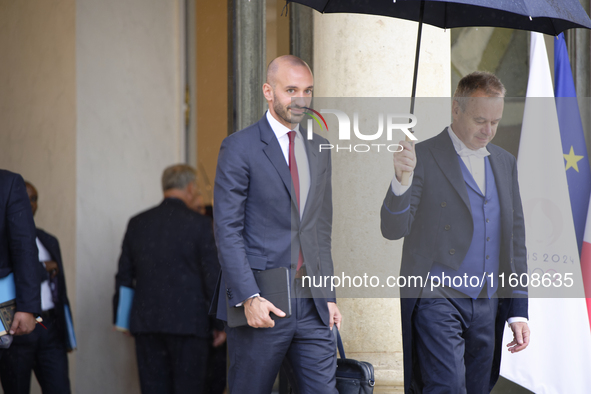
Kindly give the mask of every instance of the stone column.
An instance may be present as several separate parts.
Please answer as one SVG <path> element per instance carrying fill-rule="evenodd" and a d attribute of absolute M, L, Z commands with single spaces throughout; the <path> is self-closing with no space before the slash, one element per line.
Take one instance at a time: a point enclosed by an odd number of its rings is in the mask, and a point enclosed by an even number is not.
<path fill-rule="evenodd" d="M 410 97 L 417 31 L 417 23 L 392 18 L 349 14 L 321 14 L 314 12 L 314 51 L 315 97 Z M 393 176 L 392 157 L 388 152 L 363 156 L 353 153 L 336 153 L 333 149 L 333 256 L 336 272 L 354 272 L 371 276 L 372 264 L 379 263 L 382 271 L 397 275 L 393 267 L 400 264 L 402 241 L 387 241 L 381 236 L 379 213 L 387 188 Z M 338 303 L 344 318 L 342 333 L 348 357 L 371 362 L 375 366 L 376 393 L 401 393 L 403 389 L 403 364 L 399 298 L 339 298 Z M 419 70 L 418 97 L 450 97 L 450 48 L 449 33 L 429 26 L 424 26 Z M 436 122 L 440 126 L 421 131 L 420 140 L 439 133 L 450 122 L 449 111 L 445 112 Z"/>
<path fill-rule="evenodd" d="M 266 15 L 265 0 L 254 0 L 250 1 L 234 0 L 232 4 L 232 27 L 233 37 L 232 41 L 233 59 L 233 81 L 234 85 L 233 98 L 233 131 L 237 131 L 258 121 L 266 109 L 266 103 L 261 92 L 262 86 L 265 80 L 266 62 L 265 36 L 266 28 Z"/>
<path fill-rule="evenodd" d="M 314 48 L 313 44 L 314 36 L 314 11 L 310 8 L 297 3 L 291 3 L 289 7 L 290 25 L 290 53 L 301 58 L 303 60 L 313 69 L 313 56 Z"/>

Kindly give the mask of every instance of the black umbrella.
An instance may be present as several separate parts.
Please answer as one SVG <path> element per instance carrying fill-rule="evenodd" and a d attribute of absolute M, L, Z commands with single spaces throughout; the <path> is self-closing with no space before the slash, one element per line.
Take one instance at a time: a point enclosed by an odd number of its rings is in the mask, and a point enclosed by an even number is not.
<path fill-rule="evenodd" d="M 414 115 L 414 110 L 422 28 L 424 22 L 444 29 L 458 27 L 479 26 L 500 27 L 540 32 L 551 35 L 557 35 L 570 28 L 586 28 L 591 29 L 591 20 L 581 5 L 578 0 L 293 0 L 292 2 L 299 3 L 310 7 L 322 13 L 352 13 L 378 15 L 400 18 L 419 22 L 411 98 L 411 107 L 410 112 Z"/>
<path fill-rule="evenodd" d="M 500 27 L 540 32 L 551 35 L 557 35 L 570 28 L 591 28 L 591 20 L 581 5 L 578 0 L 293 0 L 292 2 L 299 3 L 310 7 L 322 13 L 353 13 L 377 15 L 393 17 L 419 22 L 412 93 L 415 98 L 422 28 L 422 24 L 427 23 L 444 29 L 458 27 L 479 26 Z"/>
<path fill-rule="evenodd" d="M 315 9 L 322 13 L 355 13 L 388 16 L 410 20 L 419 21 L 420 11 L 420 4 L 424 3 L 424 18 L 422 22 L 442 28 L 477 26 L 501 27 L 541 32 L 547 34 L 556 35 L 567 29 L 580 27 L 591 28 L 591 22 L 578 0 L 294 0 L 293 2 L 299 3 Z"/>

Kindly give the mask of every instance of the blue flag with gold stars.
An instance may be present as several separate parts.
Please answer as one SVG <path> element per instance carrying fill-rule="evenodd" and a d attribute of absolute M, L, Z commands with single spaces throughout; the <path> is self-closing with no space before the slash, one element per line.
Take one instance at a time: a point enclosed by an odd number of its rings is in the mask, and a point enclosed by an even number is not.
<path fill-rule="evenodd" d="M 579 252 L 581 251 L 591 190 L 591 173 L 582 124 L 567 50 L 563 34 L 562 33 L 555 38 L 554 54 L 555 70 L 555 93 L 557 110 L 569 192 Z"/>

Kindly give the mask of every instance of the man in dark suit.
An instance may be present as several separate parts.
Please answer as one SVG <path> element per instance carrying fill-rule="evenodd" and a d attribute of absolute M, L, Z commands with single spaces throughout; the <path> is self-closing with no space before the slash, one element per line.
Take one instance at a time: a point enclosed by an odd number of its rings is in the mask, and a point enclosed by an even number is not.
<path fill-rule="evenodd" d="M 114 299 L 114 313 L 116 317 L 120 287 L 136 288 L 130 314 L 130 332 L 135 337 L 137 358 L 142 394 L 156 394 L 202 392 L 207 364 L 208 346 L 212 333 L 208 311 L 219 269 L 210 219 L 195 212 L 198 194 L 195 169 L 186 165 L 175 165 L 165 169 L 162 178 L 163 200 L 161 204 L 132 218 L 129 222 L 123 243 L 116 280 L 116 293 Z"/>
<path fill-rule="evenodd" d="M 37 247 L 39 251 L 38 261 L 36 268 L 41 281 L 41 302 L 43 323 L 44 327 L 38 325 L 30 335 L 15 337 L 12 344 L 0 362 L 0 376 L 5 394 L 26 394 L 30 393 L 31 371 L 35 371 L 35 375 L 44 394 L 53 393 L 65 394 L 70 393 L 70 385 L 68 373 L 68 362 L 67 353 L 69 346 L 65 305 L 69 311 L 69 301 L 67 296 L 64 272 L 59 244 L 57 238 L 38 228 L 36 234 Z M 37 211 L 38 195 L 36 188 L 30 182 L 25 182 L 33 217 Z"/>
<path fill-rule="evenodd" d="M 527 273 L 524 224 L 515 158 L 503 149 L 489 143 L 494 136 L 503 112 L 505 88 L 493 74 L 477 72 L 464 77 L 458 84 L 452 107 L 453 123 L 437 136 L 415 146 L 402 140 L 404 151 L 394 154 L 395 177 L 389 187 L 381 212 L 382 235 L 391 240 L 405 237 L 400 276 L 420 276 L 427 281 L 423 291 L 420 287 L 401 289 L 401 303 L 405 383 L 405 392 L 454 393 L 489 393 L 498 378 L 504 325 L 507 320 L 514 334 L 514 341 L 507 345 L 512 353 L 525 349 L 530 341 L 527 323 L 527 288 L 499 286 L 499 274 Z M 402 173 L 414 171 L 410 186 L 401 186 Z"/>
<path fill-rule="evenodd" d="M 10 273 L 14 274 L 16 297 L 16 311 L 12 325 L 9 331 L 10 335 L 21 335 L 30 333 L 35 327 L 36 323 L 35 318 L 41 312 L 39 280 L 37 273 L 37 249 L 35 239 L 35 228 L 33 217 L 28 199 L 24 182 L 21 176 L 5 170 L 0 170 L 0 278 L 6 278 Z M 0 349 L 0 358 L 3 353 Z"/>
<path fill-rule="evenodd" d="M 299 393 L 336 393 L 335 384 L 336 357 L 334 340 L 331 331 L 333 324 L 340 325 L 341 317 L 334 294 L 319 288 L 305 287 L 302 276 L 333 275 L 331 251 L 332 204 L 331 185 L 331 161 L 329 152 L 319 150 L 319 145 L 328 141 L 315 134 L 310 141 L 299 124 L 312 97 L 313 77 L 307 64 L 295 56 L 281 56 L 270 63 L 263 92 L 269 106 L 268 112 L 256 123 L 228 137 L 223 141 L 219 155 L 214 192 L 215 232 L 222 270 L 216 305 L 211 306 L 219 319 L 227 320 L 227 308 L 243 305 L 248 325 L 234 328 L 226 327 L 230 365 L 228 377 L 230 393 L 268 394 L 283 361 L 295 378 L 291 384 Z M 294 290 L 291 317 L 272 320 L 269 313 L 284 317 L 285 313 L 263 298 L 254 278 L 253 270 L 268 270 L 278 267 L 290 268 Z"/>

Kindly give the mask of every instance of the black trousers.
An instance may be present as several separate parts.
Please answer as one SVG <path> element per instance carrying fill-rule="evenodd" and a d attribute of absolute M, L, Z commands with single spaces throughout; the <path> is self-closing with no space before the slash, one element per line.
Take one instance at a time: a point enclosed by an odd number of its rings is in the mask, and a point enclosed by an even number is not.
<path fill-rule="evenodd" d="M 423 387 L 423 393 L 485 394 L 490 392 L 489 387 L 495 348 L 495 324 L 498 305 L 498 298 L 479 298 L 473 299 L 453 289 L 444 287 L 436 289 L 432 292 L 424 291 L 422 298 L 418 300 L 413 317 L 413 339 L 420 368 Z"/>
<path fill-rule="evenodd" d="M 209 347 L 209 354 L 205 389 L 205 393 L 210 394 L 223 394 L 226 387 L 227 351 L 226 343 L 215 348 L 211 344 Z"/>
<path fill-rule="evenodd" d="M 140 333 L 135 335 L 137 360 L 142 394 L 178 394 L 193 393 L 198 394 L 204 392 L 204 386 L 209 348 L 209 340 L 190 335 L 184 335 Z"/>
<path fill-rule="evenodd" d="M 0 377 L 3 389 L 5 394 L 29 394 L 30 390 L 31 374 L 33 370 L 44 394 L 67 394 L 71 393 L 68 371 L 68 362 L 66 346 L 64 339 L 63 332 L 58 329 L 56 316 L 52 312 L 43 316 L 43 324 L 47 329 L 38 324 L 31 334 L 20 336 L 15 336 L 10 348 L 2 351 L 0 361 Z"/>

